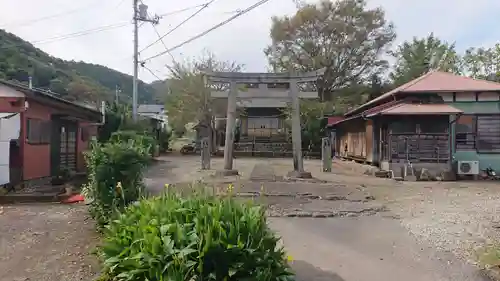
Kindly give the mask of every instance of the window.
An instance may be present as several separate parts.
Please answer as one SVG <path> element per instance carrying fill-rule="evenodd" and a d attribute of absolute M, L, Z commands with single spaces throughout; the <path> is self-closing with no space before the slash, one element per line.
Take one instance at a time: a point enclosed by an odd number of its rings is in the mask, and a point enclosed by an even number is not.
<path fill-rule="evenodd" d="M 33 144 L 49 144 L 51 136 L 51 122 L 49 121 L 37 119 L 27 119 L 27 139 L 28 143 Z"/>
<path fill-rule="evenodd" d="M 457 150 L 476 150 L 476 116 L 470 115 L 462 115 L 457 119 L 455 127 L 455 141 Z"/>
<path fill-rule="evenodd" d="M 477 134 L 476 143 L 476 147 L 479 152 L 500 152 L 500 114 L 498 115 L 478 115 L 476 123 Z"/>

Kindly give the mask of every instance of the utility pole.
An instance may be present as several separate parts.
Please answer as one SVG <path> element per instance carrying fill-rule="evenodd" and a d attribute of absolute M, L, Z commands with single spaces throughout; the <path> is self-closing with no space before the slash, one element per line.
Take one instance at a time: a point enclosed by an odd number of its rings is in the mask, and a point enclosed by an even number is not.
<path fill-rule="evenodd" d="M 115 103 L 118 103 L 119 101 L 119 95 L 121 94 L 121 90 L 117 84 L 115 87 Z"/>
<path fill-rule="evenodd" d="M 133 0 L 133 6 L 134 14 L 133 18 L 134 32 L 134 66 L 133 83 L 132 110 L 133 120 L 137 122 L 138 114 L 137 110 L 138 108 L 138 79 L 139 57 L 139 50 L 138 52 L 139 42 L 138 35 L 139 27 L 138 25 L 139 21 L 144 22 L 150 22 L 154 24 L 159 24 L 159 17 L 155 15 L 152 19 L 148 17 L 148 6 L 142 3 L 142 0 L 140 5 L 138 4 L 140 0 Z"/>

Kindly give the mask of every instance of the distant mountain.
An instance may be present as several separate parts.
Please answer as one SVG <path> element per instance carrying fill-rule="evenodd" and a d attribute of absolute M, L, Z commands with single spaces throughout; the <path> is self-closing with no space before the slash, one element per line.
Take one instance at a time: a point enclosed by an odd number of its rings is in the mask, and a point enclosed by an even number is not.
<path fill-rule="evenodd" d="M 165 94 L 166 95 L 168 95 L 170 90 L 169 89 L 168 87 L 169 83 L 169 79 L 168 79 L 161 81 L 162 80 L 157 80 L 150 83 L 149 85 L 152 87 L 153 87 L 155 94 L 155 100 L 160 101 L 164 101 Z"/>
<path fill-rule="evenodd" d="M 120 101 L 130 102 L 132 95 L 132 76 L 101 65 L 91 64 L 83 62 L 67 61 L 54 57 L 38 49 L 28 42 L 12 34 L 0 29 L 0 79 L 16 81 L 27 83 L 31 75 L 34 87 L 50 90 L 56 94 L 68 99 L 95 103 L 102 100 L 111 101 L 115 99 L 115 90 L 117 86 L 121 89 Z M 158 103 L 155 99 L 155 87 L 139 80 L 138 91 L 138 97 L 139 103 L 151 104 Z"/>

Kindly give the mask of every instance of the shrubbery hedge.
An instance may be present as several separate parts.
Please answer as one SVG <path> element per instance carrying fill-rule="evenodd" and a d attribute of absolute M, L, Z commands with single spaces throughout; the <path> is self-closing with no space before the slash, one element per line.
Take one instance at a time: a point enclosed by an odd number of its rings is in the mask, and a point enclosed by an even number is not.
<path fill-rule="evenodd" d="M 84 187 L 83 193 L 87 199 L 91 201 L 90 206 L 90 213 L 101 228 L 113 218 L 115 212 L 122 209 L 131 202 L 138 200 L 141 195 L 143 190 L 142 175 L 143 169 L 150 158 L 148 149 L 132 141 L 130 142 L 111 142 L 103 144 L 94 143 L 91 150 L 86 153 L 86 158 L 88 177 L 88 182 Z"/>

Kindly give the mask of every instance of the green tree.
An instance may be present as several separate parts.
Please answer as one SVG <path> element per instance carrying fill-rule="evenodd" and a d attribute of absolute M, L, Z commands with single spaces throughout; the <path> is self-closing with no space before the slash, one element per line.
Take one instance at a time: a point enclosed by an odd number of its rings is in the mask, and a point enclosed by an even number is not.
<path fill-rule="evenodd" d="M 323 0 L 317 5 L 299 3 L 297 13 L 292 16 L 274 17 L 272 21 L 271 34 L 272 44 L 265 49 L 265 53 L 271 66 L 274 71 L 287 71 L 291 69 L 304 72 L 325 68 L 324 80 L 317 82 L 318 91 L 322 100 L 329 99 L 330 94 L 339 89 L 362 82 L 372 74 L 379 72 L 386 67 L 387 63 L 381 56 L 388 48 L 395 37 L 393 25 L 386 21 L 384 11 L 380 8 L 369 9 L 364 0 L 341 0 L 337 1 Z"/>
<path fill-rule="evenodd" d="M 500 82 L 500 45 L 498 42 L 495 46 L 488 48 L 471 48 L 467 49 L 463 58 L 463 69 L 466 74 L 474 78 L 479 79 L 484 79 L 497 82 Z"/>
<path fill-rule="evenodd" d="M 168 81 L 168 93 L 165 93 L 165 106 L 171 127 L 181 129 L 187 124 L 193 122 L 201 122 L 212 125 L 213 121 L 214 111 L 221 111 L 224 107 L 218 108 L 211 97 L 210 91 L 205 82 L 203 75 L 203 71 L 237 72 L 242 70 L 242 65 L 228 61 L 221 61 L 216 58 L 215 55 L 209 52 L 205 52 L 201 57 L 180 62 L 176 62 L 170 67 L 171 77 Z M 221 85 L 213 85 L 210 87 L 219 90 L 223 90 L 227 86 Z"/>
<path fill-rule="evenodd" d="M 460 73 L 460 58 L 455 49 L 455 45 L 439 39 L 432 33 L 424 38 L 415 38 L 411 41 L 407 41 L 399 45 L 395 51 L 391 53 L 396 60 L 394 70 L 390 75 L 396 86 L 403 84 L 419 77 L 433 70 L 448 71 L 446 72 Z"/>

